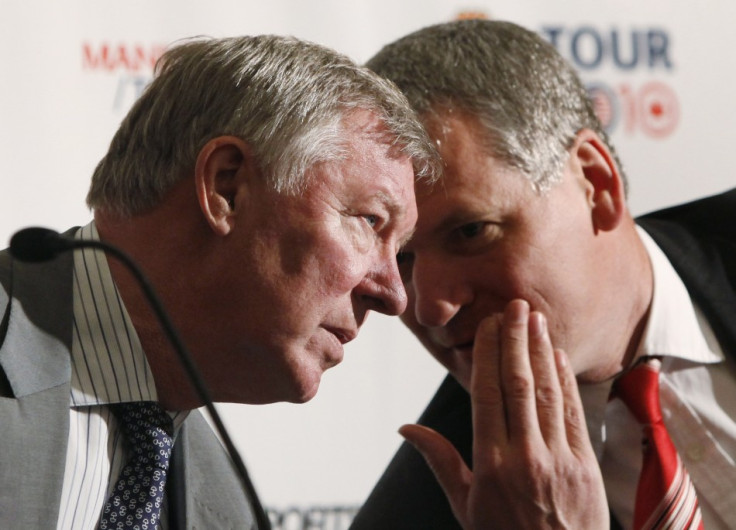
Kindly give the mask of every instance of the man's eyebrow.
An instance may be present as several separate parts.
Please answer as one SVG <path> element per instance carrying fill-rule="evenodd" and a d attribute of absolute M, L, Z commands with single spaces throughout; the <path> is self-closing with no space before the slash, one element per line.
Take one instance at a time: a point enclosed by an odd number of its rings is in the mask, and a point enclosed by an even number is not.
<path fill-rule="evenodd" d="M 374 196 L 376 199 L 384 205 L 391 215 L 395 215 L 396 213 L 404 210 L 404 204 L 399 202 L 394 198 L 384 191 L 380 190 L 375 193 Z"/>
<path fill-rule="evenodd" d="M 397 201 L 391 196 L 383 191 L 378 191 L 374 196 L 382 203 L 384 204 L 391 217 L 395 216 L 399 213 L 403 213 L 406 209 L 404 203 Z M 400 248 L 406 245 L 415 233 L 416 227 L 413 227 L 410 232 L 399 240 L 399 244 Z"/>

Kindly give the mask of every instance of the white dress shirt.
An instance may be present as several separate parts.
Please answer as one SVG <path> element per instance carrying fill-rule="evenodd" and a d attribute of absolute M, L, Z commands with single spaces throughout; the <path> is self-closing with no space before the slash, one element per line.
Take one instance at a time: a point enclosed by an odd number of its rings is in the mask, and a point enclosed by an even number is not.
<path fill-rule="evenodd" d="M 707 321 L 691 299 L 683 283 L 662 251 L 645 231 L 639 228 L 639 232 L 649 255 L 654 274 L 654 289 L 650 315 L 635 358 L 647 355 L 663 356 L 660 376 L 660 399 L 664 420 L 672 439 L 695 485 L 706 530 L 732 528 L 736 522 L 736 370 L 732 361 L 726 359 Z M 610 508 L 624 528 L 631 528 L 637 483 L 641 468 L 641 428 L 621 400 L 608 400 L 613 379 L 600 383 L 580 387 L 592 442 L 600 461 Z"/>
<path fill-rule="evenodd" d="M 102 509 L 127 458 L 125 447 L 117 421 L 107 404 L 136 401 L 158 401 L 153 376 L 132 323 L 114 283 L 103 252 L 89 249 L 75 251 L 73 295 L 74 329 L 71 359 L 70 429 L 65 471 L 57 530 L 94 530 L 97 526 Z M 100 239 L 93 222 L 78 231 L 75 237 L 83 239 Z M 171 414 L 177 430 L 188 413 Z M 168 519 L 164 510 L 160 526 L 165 529 Z"/>

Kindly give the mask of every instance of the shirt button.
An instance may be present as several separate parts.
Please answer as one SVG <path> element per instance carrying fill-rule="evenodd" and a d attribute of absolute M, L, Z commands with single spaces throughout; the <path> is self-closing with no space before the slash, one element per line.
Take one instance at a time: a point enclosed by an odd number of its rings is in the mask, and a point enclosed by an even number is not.
<path fill-rule="evenodd" d="M 705 449 L 703 445 L 699 443 L 693 443 L 688 446 L 685 451 L 687 456 L 689 460 L 696 462 L 702 460 L 705 455 Z"/>

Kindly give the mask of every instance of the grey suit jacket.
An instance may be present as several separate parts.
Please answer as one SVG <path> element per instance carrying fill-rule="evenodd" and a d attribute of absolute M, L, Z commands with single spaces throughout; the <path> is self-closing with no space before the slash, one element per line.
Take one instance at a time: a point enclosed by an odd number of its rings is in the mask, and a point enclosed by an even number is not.
<path fill-rule="evenodd" d="M 12 259 L 7 252 L 0 252 L 0 399 L 0 528 L 17 529 L 47 529 L 56 527 L 64 474 L 69 425 L 70 381 L 70 355 L 72 339 L 72 253 L 67 253 L 50 262 L 41 264 L 25 264 Z M 194 410 L 184 422 L 174 451 L 177 455 L 172 472 L 176 482 L 175 494 L 180 504 L 170 509 L 171 528 L 212 529 L 256 529 L 253 512 L 226 453 L 202 415 Z"/>

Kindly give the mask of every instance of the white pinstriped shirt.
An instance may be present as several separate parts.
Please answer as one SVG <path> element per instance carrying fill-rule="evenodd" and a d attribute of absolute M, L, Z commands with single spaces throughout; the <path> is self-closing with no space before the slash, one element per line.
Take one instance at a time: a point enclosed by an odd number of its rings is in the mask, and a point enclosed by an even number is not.
<path fill-rule="evenodd" d="M 153 376 L 132 323 L 113 281 L 104 253 L 92 249 L 76 250 L 74 258 L 73 315 L 74 324 L 71 363 L 70 429 L 65 471 L 57 530 L 95 530 L 105 502 L 127 458 L 122 436 L 116 419 L 107 404 L 134 401 L 157 401 L 157 394 Z M 96 228 L 93 222 L 78 230 L 75 237 L 85 239 L 99 239 Z M 177 430 L 188 413 L 171 414 Z M 166 529 L 168 518 L 164 512 L 160 526 Z"/>

